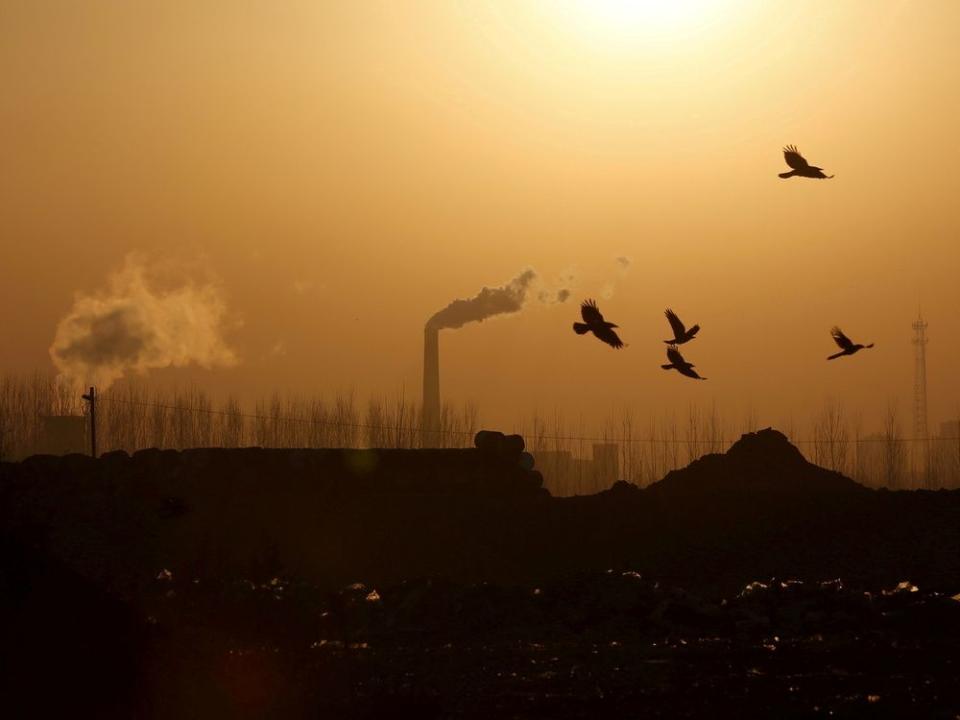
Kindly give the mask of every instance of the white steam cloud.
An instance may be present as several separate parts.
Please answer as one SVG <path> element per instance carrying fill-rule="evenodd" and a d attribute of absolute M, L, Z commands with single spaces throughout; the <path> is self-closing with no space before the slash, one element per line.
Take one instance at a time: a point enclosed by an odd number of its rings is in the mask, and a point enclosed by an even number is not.
<path fill-rule="evenodd" d="M 91 384 L 103 389 L 131 372 L 144 373 L 152 369 L 196 365 L 207 368 L 236 365 L 238 359 L 222 337 L 226 307 L 215 285 L 187 282 L 173 289 L 163 291 L 153 288 L 147 278 L 147 269 L 137 257 L 128 256 L 121 270 L 111 276 L 106 290 L 95 294 L 77 295 L 70 311 L 58 324 L 50 355 L 63 381 L 79 386 Z"/>

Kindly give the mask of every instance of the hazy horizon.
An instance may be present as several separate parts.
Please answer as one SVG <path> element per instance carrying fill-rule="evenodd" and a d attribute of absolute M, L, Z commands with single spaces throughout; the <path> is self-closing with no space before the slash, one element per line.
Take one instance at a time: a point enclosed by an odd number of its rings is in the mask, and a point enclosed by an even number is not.
<path fill-rule="evenodd" d="M 788 7 L 752 0 L 686 0 L 686 15 L 592 16 L 583 2 L 425 2 L 403 12 L 385 3 L 236 2 L 229 13 L 202 0 L 186 5 L 36 2 L 0 8 L 0 144 L 1 323 L 0 372 L 53 371 L 50 354 L 60 321 L 77 311 L 77 296 L 96 310 L 130 257 L 144 275 L 121 283 L 159 319 L 171 346 L 144 358 L 145 380 L 159 386 L 199 384 L 214 394 L 329 393 L 347 389 L 419 399 L 424 324 L 453 300 L 508 283 L 530 267 L 538 274 L 522 310 L 440 333 L 441 393 L 452 402 L 475 401 L 490 426 L 556 408 L 595 423 L 623 404 L 658 412 L 715 405 L 734 418 L 752 407 L 760 426 L 813 416 L 829 398 L 864 416 L 864 430 L 878 430 L 887 404 L 896 398 L 905 432 L 910 436 L 913 381 L 912 323 L 921 309 L 928 324 L 927 366 L 930 432 L 960 413 L 960 389 L 950 369 L 960 364 L 960 261 L 956 126 L 960 117 L 960 5 L 950 2 L 813 2 Z M 668 306 L 704 329 L 682 351 L 710 380 L 701 384 L 663 370 Z M 581 300 L 593 297 L 629 347 L 619 351 L 571 331 Z M 833 180 L 779 179 L 787 143 L 835 176 Z M 833 324 L 875 349 L 828 363 Z"/>

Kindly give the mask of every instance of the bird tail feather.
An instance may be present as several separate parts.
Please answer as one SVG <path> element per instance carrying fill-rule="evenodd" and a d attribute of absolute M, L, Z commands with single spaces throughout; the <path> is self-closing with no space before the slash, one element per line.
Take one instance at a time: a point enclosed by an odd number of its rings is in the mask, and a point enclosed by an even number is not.
<path fill-rule="evenodd" d="M 779 177 L 784 179 L 792 177 L 796 175 L 797 175 L 796 171 L 792 170 L 791 171 L 779 174 Z"/>
<path fill-rule="evenodd" d="M 589 327 L 586 323 L 573 322 L 573 328 L 576 333 L 581 335 L 586 333 L 589 331 Z"/>
<path fill-rule="evenodd" d="M 835 359 L 842 356 L 846 354 L 848 354 L 842 351 L 827 357 L 828 361 L 829 360 Z"/>
<path fill-rule="evenodd" d="M 668 370 L 673 368 L 674 366 L 671 364 L 663 364 L 665 365 L 661 365 L 661 368 L 665 370 Z"/>

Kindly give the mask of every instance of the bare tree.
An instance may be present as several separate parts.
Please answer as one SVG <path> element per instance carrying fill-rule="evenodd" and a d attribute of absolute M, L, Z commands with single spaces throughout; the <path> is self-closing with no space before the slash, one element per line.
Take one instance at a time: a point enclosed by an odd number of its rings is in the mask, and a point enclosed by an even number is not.
<path fill-rule="evenodd" d="M 742 433 L 750 433 L 757 430 L 758 420 L 757 413 L 751 401 L 747 406 L 744 412 L 742 429 Z"/>
<path fill-rule="evenodd" d="M 846 472 L 849 446 L 849 437 L 847 432 L 842 404 L 838 401 L 827 400 L 814 423 L 814 456 L 817 464 L 839 472 Z"/>
<path fill-rule="evenodd" d="M 865 475 L 863 461 L 863 455 L 861 446 L 862 440 L 862 416 L 860 412 L 854 414 L 853 427 L 854 440 L 853 447 L 854 454 L 853 467 L 853 478 L 861 482 Z"/>
<path fill-rule="evenodd" d="M 219 443 L 222 447 L 233 448 L 241 447 L 244 443 L 244 420 L 239 402 L 234 396 L 228 396 L 223 407 L 223 417 L 219 427 Z"/>
<path fill-rule="evenodd" d="M 700 411 L 695 405 L 691 404 L 688 407 L 687 420 L 686 437 L 684 438 L 687 452 L 687 463 L 691 462 L 700 456 L 701 422 Z"/>
<path fill-rule="evenodd" d="M 319 448 L 327 447 L 331 444 L 330 439 L 331 435 L 330 430 L 329 415 L 325 404 L 321 398 L 313 398 L 307 402 L 306 416 L 308 421 L 309 435 L 307 442 L 308 447 Z"/>
<path fill-rule="evenodd" d="M 883 443 L 883 478 L 885 485 L 893 489 L 899 489 L 903 486 L 904 468 L 904 457 L 898 409 L 895 400 L 888 403 L 884 418 Z"/>

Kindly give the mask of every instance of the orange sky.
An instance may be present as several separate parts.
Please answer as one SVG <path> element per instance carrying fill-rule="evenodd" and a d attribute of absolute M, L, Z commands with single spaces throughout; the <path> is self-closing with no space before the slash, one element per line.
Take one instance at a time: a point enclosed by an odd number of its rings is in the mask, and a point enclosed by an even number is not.
<path fill-rule="evenodd" d="M 624 402 L 651 412 L 715 402 L 730 417 L 752 406 L 763 424 L 808 417 L 831 397 L 872 419 L 896 396 L 908 429 L 912 378 L 911 323 L 920 304 L 928 321 L 931 426 L 958 413 L 960 273 L 960 2 L 690 0 L 689 15 L 664 21 L 652 0 L 637 24 L 599 15 L 573 0 L 375 2 L 58 2 L 34 0 L 0 6 L 0 325 L 0 372 L 51 368 L 48 348 L 76 293 L 102 289 L 130 252 L 187 276 L 216 280 L 228 311 L 224 335 L 239 361 L 233 367 L 153 371 L 150 378 L 163 383 L 198 381 L 217 392 L 330 391 L 345 387 L 419 396 L 423 323 L 446 303 L 535 268 L 548 285 L 572 271 L 577 281 L 566 305 L 532 303 L 521 313 L 441 334 L 442 391 L 449 400 L 476 399 L 486 422 L 495 424 L 538 409 L 597 418 Z M 704 330 L 685 352 L 710 381 L 698 384 L 662 370 L 667 305 Z M 605 296 L 600 305 L 630 346 L 620 353 L 571 332 L 579 299 Z M 829 181 L 777 178 L 787 142 L 837 177 Z M 876 349 L 827 364 L 833 323 Z M 632 258 L 628 273 L 618 271 L 617 256 Z"/>

